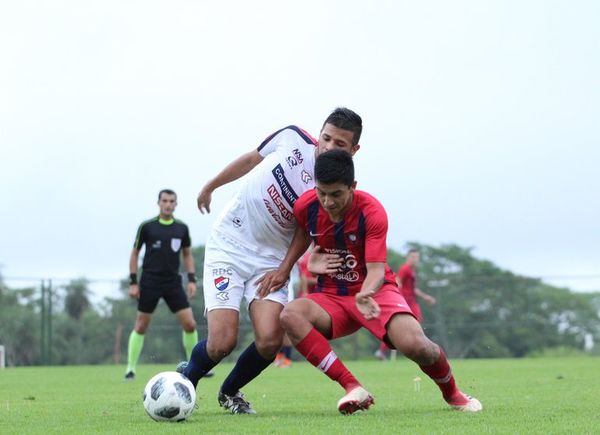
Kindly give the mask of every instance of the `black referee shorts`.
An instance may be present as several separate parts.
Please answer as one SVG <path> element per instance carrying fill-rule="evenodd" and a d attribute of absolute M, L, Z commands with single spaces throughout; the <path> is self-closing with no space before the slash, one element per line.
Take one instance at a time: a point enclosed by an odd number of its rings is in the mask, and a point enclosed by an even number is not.
<path fill-rule="evenodd" d="M 161 297 L 164 299 L 171 312 L 175 313 L 190 306 L 187 296 L 183 288 L 181 276 L 179 275 L 172 279 L 155 278 L 142 275 L 140 282 L 140 296 L 138 302 L 138 311 L 150 314 L 154 312 Z"/>

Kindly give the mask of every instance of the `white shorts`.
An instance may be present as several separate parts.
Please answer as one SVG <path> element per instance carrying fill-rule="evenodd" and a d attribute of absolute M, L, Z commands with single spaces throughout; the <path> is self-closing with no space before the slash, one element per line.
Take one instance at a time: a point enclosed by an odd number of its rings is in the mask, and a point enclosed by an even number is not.
<path fill-rule="evenodd" d="M 211 233 L 205 247 L 204 269 L 203 278 L 203 289 L 206 312 L 216 309 L 233 309 L 239 311 L 242 299 L 246 299 L 247 306 L 257 298 L 256 291 L 258 286 L 254 283 L 267 272 L 278 268 L 282 260 L 271 256 L 261 257 L 259 253 L 241 246 L 219 234 Z M 284 305 L 288 302 L 288 288 L 287 284 L 279 290 L 268 295 L 264 299 L 274 301 Z"/>

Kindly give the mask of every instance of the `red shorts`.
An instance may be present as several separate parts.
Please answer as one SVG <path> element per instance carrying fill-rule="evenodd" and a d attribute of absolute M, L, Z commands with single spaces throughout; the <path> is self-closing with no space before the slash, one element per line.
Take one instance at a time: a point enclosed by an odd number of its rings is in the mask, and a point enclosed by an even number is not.
<path fill-rule="evenodd" d="M 407 313 L 414 316 L 410 308 L 396 286 L 391 284 L 386 284 L 373 296 L 374 300 L 378 303 L 381 310 L 381 314 L 378 318 L 367 321 L 357 308 L 354 296 L 341 296 L 324 293 L 312 293 L 307 295 L 306 298 L 313 300 L 330 315 L 332 323 L 332 336 L 328 339 L 334 339 L 346 336 L 355 332 L 362 327 L 367 328 L 378 340 L 383 341 L 386 334 L 386 327 L 393 315 L 400 313 Z M 386 339 L 386 343 L 390 344 Z"/>

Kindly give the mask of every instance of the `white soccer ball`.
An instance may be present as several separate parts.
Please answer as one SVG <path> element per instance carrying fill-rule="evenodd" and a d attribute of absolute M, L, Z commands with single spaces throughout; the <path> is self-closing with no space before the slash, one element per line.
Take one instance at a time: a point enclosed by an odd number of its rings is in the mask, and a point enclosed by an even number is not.
<path fill-rule="evenodd" d="M 187 419 L 192 413 L 195 407 L 196 393 L 194 386 L 185 376 L 177 372 L 161 372 L 150 379 L 146 385 L 143 394 L 143 402 L 145 410 L 151 418 L 157 421 L 165 421 L 178 422 Z"/>

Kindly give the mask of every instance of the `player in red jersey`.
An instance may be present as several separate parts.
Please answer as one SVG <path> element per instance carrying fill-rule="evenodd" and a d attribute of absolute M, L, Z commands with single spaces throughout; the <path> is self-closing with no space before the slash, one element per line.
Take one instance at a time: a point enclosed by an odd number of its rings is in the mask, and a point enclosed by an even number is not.
<path fill-rule="evenodd" d="M 400 293 L 394 279 L 394 274 L 386 263 L 387 214 L 381 204 L 368 193 L 356 190 L 352 157 L 347 153 L 332 150 L 318 156 L 315 167 L 316 189 L 305 193 L 294 203 L 294 212 L 298 225 L 292 242 L 278 270 L 270 272 L 261 278 L 258 293 L 261 297 L 277 289 L 286 281 L 293 266 L 312 240 L 323 252 L 337 260 L 329 265 L 310 261 L 311 269 L 319 274 L 315 291 L 304 298 L 296 299 L 285 307 L 280 317 L 282 325 L 295 347 L 308 361 L 342 386 L 347 394 L 338 401 L 338 410 L 343 414 L 351 414 L 358 410 L 366 410 L 375 400 L 345 366 L 330 347 L 328 340 L 350 335 L 362 327 L 401 352 L 416 363 L 438 385 L 446 402 L 456 409 L 467 411 L 480 411 L 482 407 L 479 401 L 461 392 L 457 387 L 445 354 L 438 345 L 428 339 Z"/>
<path fill-rule="evenodd" d="M 423 319 L 420 307 L 417 301 L 417 296 L 430 305 L 434 305 L 437 301 L 434 297 L 421 290 L 416 286 L 417 278 L 417 273 L 416 269 L 420 261 L 420 252 L 416 249 L 410 249 L 407 254 L 406 261 L 398 270 L 396 277 L 396 281 L 404 298 L 418 321 L 422 323 Z M 385 360 L 389 348 L 385 342 L 381 342 L 379 347 L 375 354 L 377 358 Z"/>
<path fill-rule="evenodd" d="M 297 263 L 299 270 L 300 281 L 299 290 L 297 298 L 304 297 L 313 291 L 314 288 L 317 283 L 317 277 L 308 270 L 308 262 L 311 254 L 308 250 L 301 258 Z"/>
<path fill-rule="evenodd" d="M 417 274 L 416 269 L 420 261 L 420 252 L 416 249 L 410 249 L 407 254 L 406 263 L 401 266 L 398 270 L 397 277 L 398 284 L 404 297 L 418 321 L 422 323 L 422 316 L 420 307 L 417 301 L 417 296 L 430 305 L 434 305 L 436 303 L 436 299 L 432 296 L 419 289 L 416 284 L 417 280 Z"/>

